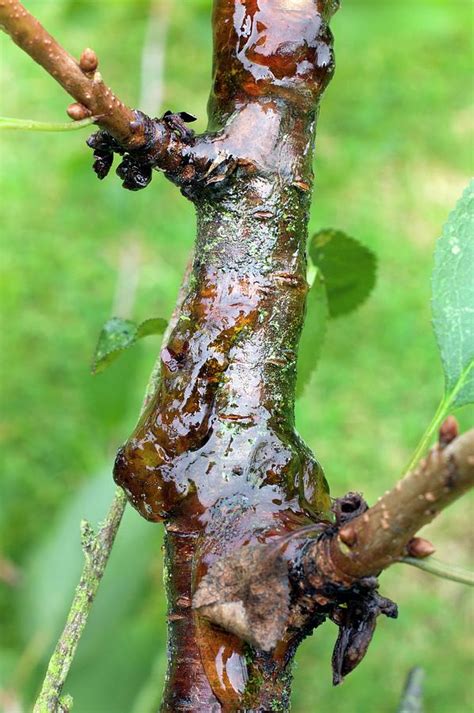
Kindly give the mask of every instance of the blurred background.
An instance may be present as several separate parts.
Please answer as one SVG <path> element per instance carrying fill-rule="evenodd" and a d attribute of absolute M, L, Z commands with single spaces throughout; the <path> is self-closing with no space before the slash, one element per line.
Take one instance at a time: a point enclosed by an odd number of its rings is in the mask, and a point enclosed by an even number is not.
<path fill-rule="evenodd" d="M 100 184 L 91 171 L 86 131 L 63 134 L 1 132 L 1 344 L 2 454 L 0 530 L 0 704 L 7 713 L 29 710 L 67 611 L 82 565 L 78 525 L 84 516 L 96 524 L 105 514 L 113 493 L 111 469 L 115 451 L 133 428 L 160 338 L 148 337 L 98 377 L 91 376 L 89 367 L 100 327 L 114 314 L 139 320 L 170 315 L 195 231 L 193 207 L 158 173 L 147 190 L 135 194 L 124 191 L 114 173 Z M 322 103 L 317 144 L 316 187 L 310 228 L 339 227 L 371 247 L 379 255 L 378 284 L 368 303 L 351 316 L 332 322 L 320 366 L 297 408 L 298 428 L 324 465 L 334 496 L 358 487 L 370 503 L 397 479 L 435 410 L 443 390 L 442 373 L 430 324 L 430 276 L 435 238 L 470 176 L 472 165 L 472 3 L 468 0 L 393 0 L 346 2 L 333 21 L 338 69 Z M 399 603 L 399 621 L 382 620 L 364 663 L 337 690 L 331 686 L 330 657 L 337 629 L 329 622 L 302 644 L 297 657 L 293 699 L 294 713 L 337 710 L 343 713 L 394 712 L 409 668 L 419 664 L 426 669 L 426 709 L 432 713 L 473 710 L 472 597 L 466 588 L 400 565 L 381 576 L 381 591 Z M 157 115 L 167 109 L 188 111 L 200 117 L 195 129 L 204 131 L 211 65 L 210 0 L 29 0 L 26 4 L 75 57 L 88 45 L 96 49 L 104 78 L 127 103 Z M 165 605 L 162 582 L 161 527 L 146 523 L 128 509 L 66 688 L 74 697 L 76 713 L 152 713 L 159 701 L 166 664 Z M 61 88 L 3 35 L 1 41 L 1 115 L 63 122 L 68 101 Z M 434 541 L 440 559 L 468 567 L 473 502 L 468 498 L 456 504 L 425 533 Z M 466 409 L 458 414 L 463 428 L 473 420 Z"/>

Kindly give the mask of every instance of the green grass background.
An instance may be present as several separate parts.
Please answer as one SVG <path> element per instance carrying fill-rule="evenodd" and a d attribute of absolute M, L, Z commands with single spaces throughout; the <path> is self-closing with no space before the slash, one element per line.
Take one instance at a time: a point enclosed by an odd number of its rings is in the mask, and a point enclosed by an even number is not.
<path fill-rule="evenodd" d="M 18 567 L 20 578 L 14 586 L 1 581 L 0 706 L 15 698 L 29 711 L 53 643 L 61 628 L 81 566 L 79 523 L 84 516 L 96 522 L 104 515 L 113 492 L 110 470 L 114 452 L 132 428 L 159 343 L 155 336 L 138 346 L 101 376 L 91 377 L 89 366 L 100 326 L 110 317 L 121 259 L 128 250 L 140 250 L 140 271 L 132 317 L 170 316 L 195 229 L 192 206 L 158 174 L 148 189 L 135 195 L 122 190 L 116 175 L 99 184 L 91 172 L 85 132 L 72 134 L 1 133 L 1 338 L 2 458 L 0 528 L 0 557 Z M 354 315 L 332 322 L 321 365 L 297 408 L 298 427 L 324 465 L 335 496 L 357 487 L 371 502 L 397 479 L 436 407 L 442 392 L 442 374 L 430 323 L 430 275 L 435 238 L 470 175 L 472 164 L 472 6 L 470 0 L 347 0 L 334 20 L 338 71 L 322 103 L 317 144 L 316 187 L 310 228 L 340 227 L 370 246 L 379 256 L 378 284 L 369 302 Z M 426 710 L 432 713 L 472 711 L 472 597 L 467 589 L 402 566 L 383 574 L 381 590 L 400 604 L 399 621 L 381 621 L 365 662 L 336 690 L 330 684 L 330 654 L 337 630 L 329 622 L 302 645 L 297 657 L 293 699 L 294 712 L 394 713 L 408 669 L 417 664 L 426 669 Z M 166 665 L 165 610 L 162 580 L 160 527 L 147 524 L 128 511 L 68 683 L 77 713 L 150 713 L 157 708 Z M 141 51 L 150 4 L 140 0 L 30 0 L 27 5 L 75 56 L 87 45 L 97 50 L 105 80 L 132 106 L 138 103 Z M 210 73 L 210 0 L 170 0 L 163 109 L 186 110 L 200 117 L 196 128 L 203 131 Z M 5 37 L 0 37 L 1 115 L 62 122 L 67 99 L 51 79 Z M 454 505 L 427 533 L 435 542 L 441 559 L 467 566 L 472 499 Z M 465 428 L 473 418 L 466 408 L 459 416 Z"/>

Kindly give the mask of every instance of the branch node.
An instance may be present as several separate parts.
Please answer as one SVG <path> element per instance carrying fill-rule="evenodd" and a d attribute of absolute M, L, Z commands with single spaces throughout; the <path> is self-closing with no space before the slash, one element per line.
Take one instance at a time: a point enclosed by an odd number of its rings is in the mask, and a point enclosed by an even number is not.
<path fill-rule="evenodd" d="M 87 520 L 82 520 L 80 524 L 81 540 L 81 546 L 86 557 L 90 558 L 93 554 L 97 544 L 97 538 L 93 528 Z"/>
<path fill-rule="evenodd" d="M 349 525 L 339 531 L 339 536 L 342 542 L 348 547 L 352 547 L 356 543 L 357 539 L 357 534 L 353 527 Z"/>

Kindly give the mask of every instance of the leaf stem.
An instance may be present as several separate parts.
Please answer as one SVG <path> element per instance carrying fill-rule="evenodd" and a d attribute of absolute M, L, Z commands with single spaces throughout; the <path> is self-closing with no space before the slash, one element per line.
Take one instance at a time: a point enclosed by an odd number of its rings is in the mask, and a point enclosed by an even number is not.
<path fill-rule="evenodd" d="M 474 359 L 468 363 L 466 367 L 461 373 L 455 385 L 452 390 L 444 395 L 434 415 L 432 420 L 425 431 L 414 452 L 410 461 L 405 470 L 409 473 L 415 467 L 427 449 L 434 435 L 452 407 L 456 405 L 456 398 L 466 383 L 471 371 L 474 367 Z"/>
<path fill-rule="evenodd" d="M 444 396 L 439 404 L 435 413 L 431 421 L 420 440 L 413 454 L 411 459 L 405 469 L 406 473 L 413 470 L 427 449 L 431 442 L 435 433 L 444 419 L 453 399 Z"/>
<path fill-rule="evenodd" d="M 451 566 L 431 557 L 421 559 L 410 557 L 402 557 L 399 561 L 416 567 L 436 576 L 470 586 L 474 586 L 474 573 L 459 567 Z"/>
<path fill-rule="evenodd" d="M 0 117 L 0 130 L 12 130 L 35 131 L 55 132 L 72 131 L 86 127 L 94 123 L 98 117 L 92 116 L 79 121 L 59 122 L 43 122 L 26 119 L 21 119 L 4 117 Z"/>

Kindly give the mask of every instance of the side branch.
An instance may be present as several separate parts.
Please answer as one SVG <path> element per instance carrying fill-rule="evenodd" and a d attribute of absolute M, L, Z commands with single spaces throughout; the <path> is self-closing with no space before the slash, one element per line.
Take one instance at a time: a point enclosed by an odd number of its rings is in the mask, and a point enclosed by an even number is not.
<path fill-rule="evenodd" d="M 474 484 L 474 429 L 459 438 L 452 432 L 449 445 L 441 428 L 440 442 L 421 463 L 370 509 L 358 493 L 350 493 L 334 503 L 335 524 L 316 523 L 262 545 L 243 547 L 231 557 L 223 558 L 214 563 L 198 585 L 193 598 L 193 606 L 203 618 L 234 633 L 258 650 L 269 651 L 282 642 L 308 633 L 328 617 L 340 628 L 333 654 L 333 680 L 336 685 L 362 661 L 375 629 L 377 617 L 381 614 L 394 618 L 398 615 L 396 604 L 378 594 L 377 574 L 410 552 L 422 557 L 432 552 L 431 544 L 413 535 Z"/>
<path fill-rule="evenodd" d="M 85 560 L 83 569 L 71 606 L 65 626 L 50 660 L 42 688 L 34 708 L 34 713 L 43 713 L 48 710 L 63 713 L 69 711 L 72 702 L 69 696 L 62 698 L 61 693 L 74 657 L 108 561 L 109 557 L 126 505 L 126 498 L 121 490 L 117 490 L 106 518 L 96 535 L 87 521 L 81 522 L 81 537 Z"/>
<path fill-rule="evenodd" d="M 371 508 L 341 528 L 337 536 L 328 541 L 327 562 L 324 567 L 331 566 L 345 578 L 354 579 L 377 574 L 399 559 L 411 538 L 445 508 L 474 485 L 474 428 L 463 435 L 456 438 L 448 446 L 436 445 L 417 468 L 409 473 L 389 491 Z"/>
<path fill-rule="evenodd" d="M 48 710 L 57 713 L 68 713 L 72 704 L 70 696 L 62 696 L 62 692 L 90 613 L 98 589 L 105 571 L 127 502 L 125 494 L 121 489 L 117 489 L 104 522 L 95 535 L 87 521 L 81 522 L 81 539 L 85 560 L 81 576 L 74 595 L 64 628 L 58 640 L 48 665 L 44 680 L 33 713 L 43 713 Z M 179 319 L 180 310 L 189 286 L 192 258 L 189 259 L 182 282 L 175 307 L 164 336 L 165 342 Z M 159 358 L 150 376 L 141 408 L 141 414 L 145 410 L 149 401 L 159 384 Z"/>
<path fill-rule="evenodd" d="M 79 104 L 71 107 L 70 117 L 81 119 L 91 115 L 98 117 L 97 123 L 112 134 L 125 149 L 136 149 L 143 145 L 146 139 L 143 129 L 139 126 L 133 131 L 133 123 L 136 117 L 133 110 L 122 103 L 104 83 L 100 74 L 97 70 L 98 62 L 94 52 L 87 48 L 83 53 L 79 63 L 50 35 L 36 18 L 17 0 L 0 0 L 0 26 L 20 48 L 30 55 L 34 61 L 41 65 Z"/>
<path fill-rule="evenodd" d="M 67 114 L 76 121 L 91 117 L 102 130 L 90 137 L 87 143 L 94 151 L 94 170 L 101 180 L 109 173 L 115 153 L 123 157 L 117 171 L 126 189 L 139 190 L 147 186 L 151 179 L 153 169 L 162 170 L 169 179 L 180 187 L 184 195 L 193 200 L 197 192 L 208 185 L 222 180 L 237 167 L 223 144 L 217 148 L 207 136 L 196 137 L 186 124 L 196 119 L 186 112 L 173 113 L 168 110 L 161 119 L 152 119 L 140 111 L 129 108 L 106 86 L 98 69 L 98 58 L 93 50 L 85 48 L 78 62 L 51 36 L 34 16 L 30 14 L 18 0 L 0 0 L 0 26 L 22 50 L 26 52 L 52 76 L 76 101 L 68 107 Z"/>

